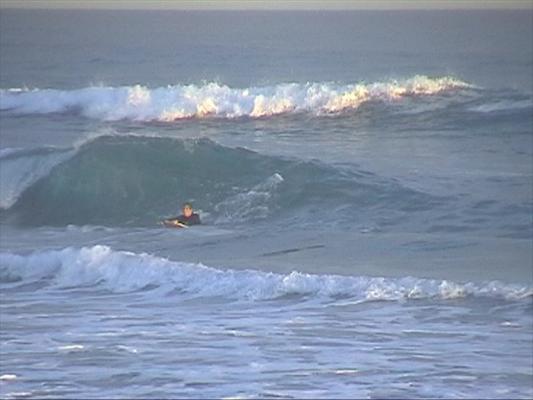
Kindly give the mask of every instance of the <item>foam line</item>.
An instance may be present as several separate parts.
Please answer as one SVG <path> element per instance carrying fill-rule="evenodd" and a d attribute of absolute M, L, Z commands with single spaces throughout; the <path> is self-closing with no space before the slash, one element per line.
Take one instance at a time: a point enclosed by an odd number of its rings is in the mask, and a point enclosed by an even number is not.
<path fill-rule="evenodd" d="M 497 281 L 479 284 L 475 283 L 459 283 L 410 277 L 400 278 L 387 278 L 305 274 L 295 271 L 289 274 L 279 274 L 253 270 L 223 270 L 202 265 L 172 261 L 147 254 L 136 254 L 131 252 L 115 251 L 106 246 L 97 245 L 92 247 L 68 248 L 61 250 L 37 251 L 27 255 L 0 253 L 0 282 L 7 284 L 19 281 L 32 281 L 46 278 L 59 287 L 67 287 L 91 285 L 102 285 L 115 292 L 131 291 L 155 286 L 172 291 L 178 291 L 183 294 L 203 297 L 222 296 L 232 299 L 257 301 L 267 299 L 273 299 L 288 295 L 298 295 L 315 298 L 341 298 L 359 301 L 420 299 L 425 298 L 450 299 L 470 296 L 503 298 L 509 300 L 517 300 L 533 296 L 533 288 L 528 286 L 505 284 Z"/>

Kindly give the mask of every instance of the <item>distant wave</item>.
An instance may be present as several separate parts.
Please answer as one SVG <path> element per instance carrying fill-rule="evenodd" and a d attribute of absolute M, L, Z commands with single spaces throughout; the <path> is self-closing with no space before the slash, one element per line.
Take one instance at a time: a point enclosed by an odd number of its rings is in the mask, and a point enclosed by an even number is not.
<path fill-rule="evenodd" d="M 233 88 L 216 83 L 207 83 L 203 85 L 178 85 L 155 88 L 150 88 L 141 85 L 118 87 L 90 87 L 73 90 L 39 89 L 0 89 L 0 110 L 18 114 L 41 114 L 71 112 L 77 112 L 86 117 L 107 121 L 124 120 L 169 122 L 189 118 L 238 118 L 243 117 L 256 118 L 295 113 L 309 113 L 317 115 L 334 114 L 356 109 L 362 104 L 369 101 L 398 101 L 407 96 L 427 96 L 472 87 L 468 83 L 449 77 L 431 78 L 419 75 L 405 80 L 345 85 L 325 82 L 289 83 L 261 87 Z"/>
<path fill-rule="evenodd" d="M 221 296 L 231 299 L 257 301 L 292 295 L 319 298 L 332 298 L 358 302 L 381 300 L 421 299 L 426 298 L 450 299 L 474 296 L 518 300 L 533 296 L 533 288 L 526 285 L 516 285 L 493 282 L 479 284 L 455 282 L 407 277 L 402 278 L 354 277 L 330 275 L 318 275 L 295 272 L 288 274 L 269 273 L 253 270 L 222 270 L 201 265 L 172 261 L 147 254 L 139 254 L 113 250 L 106 246 L 97 245 L 92 247 L 76 248 L 66 248 L 62 250 L 37 251 L 27 255 L 0 252 L 0 283 L 11 284 L 48 280 L 49 284 L 59 287 L 70 287 L 100 285 L 114 292 L 161 289 L 165 293 L 177 293 L 184 296 L 204 297 Z"/>

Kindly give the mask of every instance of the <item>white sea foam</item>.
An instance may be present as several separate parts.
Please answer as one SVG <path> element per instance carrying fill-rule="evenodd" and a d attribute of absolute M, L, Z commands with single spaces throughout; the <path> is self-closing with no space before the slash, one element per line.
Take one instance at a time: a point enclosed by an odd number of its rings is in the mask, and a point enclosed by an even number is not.
<path fill-rule="evenodd" d="M 396 101 L 405 96 L 427 96 L 458 89 L 470 87 L 468 83 L 449 77 L 434 78 L 418 75 L 406 80 L 342 85 L 333 83 L 310 82 L 305 84 L 289 83 L 261 87 L 235 88 L 216 83 L 207 83 L 203 85 L 177 85 L 155 88 L 151 88 L 141 85 L 118 87 L 90 87 L 73 90 L 39 89 L 0 89 L 0 109 L 19 114 L 43 114 L 73 111 L 79 112 L 86 117 L 103 120 L 172 121 L 188 118 L 201 118 L 210 117 L 231 118 L 248 117 L 255 118 L 292 113 L 330 114 L 356 109 L 363 103 L 369 101 Z"/>
<path fill-rule="evenodd" d="M 269 210 L 268 206 L 268 202 L 275 193 L 279 186 L 285 180 L 279 173 L 275 173 L 263 182 L 244 192 L 234 195 L 215 206 L 215 211 L 221 215 L 216 222 L 227 222 L 231 221 L 234 223 L 248 220 L 252 218 L 265 218 L 268 214 Z"/>
<path fill-rule="evenodd" d="M 324 298 L 340 297 L 353 299 L 358 302 L 372 300 L 393 300 L 431 298 L 449 299 L 473 296 L 502 298 L 512 300 L 533 296 L 533 288 L 529 286 L 506 284 L 496 281 L 484 283 L 459 283 L 410 277 L 398 278 L 363 277 L 307 274 L 294 271 L 289 274 L 279 274 L 253 270 L 222 270 L 201 265 L 172 261 L 147 254 L 139 254 L 113 250 L 106 246 L 97 245 L 92 247 L 39 251 L 24 255 L 0 252 L 0 282 L 9 283 L 17 279 L 25 281 L 46 278 L 59 287 L 71 287 L 101 284 L 113 291 L 120 292 L 142 289 L 150 285 L 192 296 L 225 296 L 229 298 L 255 300 L 278 298 L 287 295 L 301 295 Z"/>
<path fill-rule="evenodd" d="M 32 392 L 11 392 L 6 394 L 6 398 L 14 398 L 14 399 L 18 398 L 22 398 L 34 396 Z"/>
<path fill-rule="evenodd" d="M 335 374 L 340 375 L 351 375 L 358 374 L 359 372 L 359 370 L 355 369 L 338 369 L 340 370 L 335 370 Z"/>
<path fill-rule="evenodd" d="M 85 349 L 83 345 L 76 344 L 73 344 L 69 345 L 61 346 L 57 349 L 64 351 L 77 351 Z"/>

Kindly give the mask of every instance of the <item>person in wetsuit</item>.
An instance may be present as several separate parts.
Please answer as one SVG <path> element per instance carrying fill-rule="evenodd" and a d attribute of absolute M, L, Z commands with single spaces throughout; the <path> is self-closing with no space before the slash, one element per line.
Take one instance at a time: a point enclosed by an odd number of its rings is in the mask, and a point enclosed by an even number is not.
<path fill-rule="evenodd" d="M 198 214 L 193 212 L 193 208 L 191 203 L 185 203 L 182 208 L 182 214 L 177 217 L 167 219 L 163 221 L 165 225 L 170 226 L 179 226 L 183 225 L 188 226 L 194 225 L 201 224 L 200 218 Z"/>

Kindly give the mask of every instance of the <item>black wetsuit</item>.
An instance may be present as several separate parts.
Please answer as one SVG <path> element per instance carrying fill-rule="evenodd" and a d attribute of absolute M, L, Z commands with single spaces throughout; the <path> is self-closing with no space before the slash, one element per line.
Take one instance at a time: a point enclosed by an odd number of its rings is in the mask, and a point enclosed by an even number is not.
<path fill-rule="evenodd" d="M 183 215 L 181 215 L 175 218 L 176 219 L 180 222 L 184 224 L 189 226 L 192 225 L 201 224 L 200 218 L 198 214 L 194 213 L 189 217 L 187 217 Z"/>

